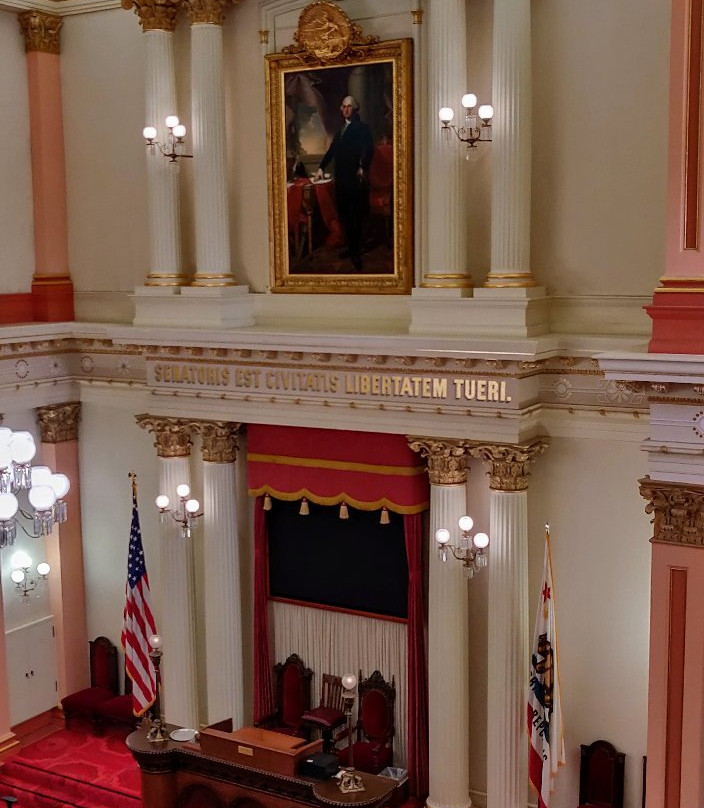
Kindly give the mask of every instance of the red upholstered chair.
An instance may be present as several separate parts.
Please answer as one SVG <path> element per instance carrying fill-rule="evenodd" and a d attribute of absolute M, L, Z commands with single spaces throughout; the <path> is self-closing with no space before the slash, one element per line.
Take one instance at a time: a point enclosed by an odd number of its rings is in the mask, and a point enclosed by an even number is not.
<path fill-rule="evenodd" d="M 612 744 L 604 740 L 598 740 L 589 745 L 581 745 L 579 808 L 623 808 L 624 800 L 624 784 L 625 754 L 617 752 Z"/>
<path fill-rule="evenodd" d="M 74 716 L 80 715 L 92 719 L 95 728 L 98 722 L 96 711 L 101 704 L 117 695 L 119 691 L 118 684 L 117 650 L 114 644 L 106 637 L 101 636 L 89 642 L 90 650 L 90 680 L 91 686 L 67 696 L 61 700 L 66 728 Z"/>
<path fill-rule="evenodd" d="M 301 724 L 302 716 L 310 707 L 312 671 L 306 667 L 298 655 L 294 653 L 287 658 L 284 663 L 278 663 L 274 666 L 276 707 L 274 712 L 257 722 L 257 726 L 262 727 L 293 736 L 308 738 L 309 730 Z"/>
<path fill-rule="evenodd" d="M 124 680 L 125 682 L 125 693 L 122 695 L 117 695 L 103 702 L 97 706 L 96 711 L 97 716 L 96 727 L 99 731 L 102 730 L 103 725 L 107 723 L 134 727 L 140 720 L 134 714 L 133 710 L 132 687 L 132 682 L 125 672 Z"/>
<path fill-rule="evenodd" d="M 379 671 L 375 670 L 367 679 L 362 680 L 360 671 L 360 682 L 358 688 L 358 719 L 356 727 L 356 739 L 352 747 L 354 767 L 360 771 L 377 774 L 384 768 L 393 765 L 393 740 L 395 729 L 394 720 L 395 700 L 396 696 L 395 681 L 393 677 L 390 685 Z M 347 765 L 349 754 L 349 747 L 338 750 L 341 765 Z"/>
<path fill-rule="evenodd" d="M 324 744 L 324 751 L 328 752 L 332 750 L 333 744 L 332 738 L 334 730 L 344 725 L 346 720 L 343 708 L 342 680 L 340 676 L 324 673 L 322 677 L 321 698 L 319 706 L 304 713 L 301 719 L 303 726 L 321 731 Z"/>

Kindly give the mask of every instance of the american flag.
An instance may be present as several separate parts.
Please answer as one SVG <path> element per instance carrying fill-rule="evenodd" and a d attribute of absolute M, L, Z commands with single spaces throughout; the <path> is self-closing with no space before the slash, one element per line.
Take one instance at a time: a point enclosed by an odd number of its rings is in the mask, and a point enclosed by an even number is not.
<path fill-rule="evenodd" d="M 128 575 L 126 587 L 126 598 L 121 639 L 125 654 L 126 673 L 132 681 L 133 712 L 137 716 L 142 715 L 154 702 L 156 695 L 156 678 L 154 668 L 149 655 L 149 638 L 157 632 L 150 604 L 150 592 L 148 575 L 146 569 L 141 535 L 135 483 L 133 481 L 132 504 L 132 513 L 128 559 Z"/>

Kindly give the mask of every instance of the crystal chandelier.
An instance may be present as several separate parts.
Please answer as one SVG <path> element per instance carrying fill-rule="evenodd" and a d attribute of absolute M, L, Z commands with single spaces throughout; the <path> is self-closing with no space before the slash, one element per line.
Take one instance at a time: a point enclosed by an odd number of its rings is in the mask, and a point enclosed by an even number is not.
<path fill-rule="evenodd" d="M 466 577 L 472 578 L 474 574 L 487 566 L 487 557 L 484 551 L 489 545 L 489 537 L 486 533 L 480 532 L 476 533 L 472 536 L 470 532 L 474 526 L 473 519 L 466 515 L 459 518 L 458 524 L 460 531 L 460 536 L 453 541 L 449 530 L 441 527 L 436 532 L 436 540 L 439 554 L 443 562 L 447 562 L 448 548 L 456 559 L 462 562 Z"/>
<path fill-rule="evenodd" d="M 32 538 L 49 535 L 56 523 L 64 523 L 67 518 L 67 506 L 64 499 L 70 488 L 69 478 L 65 474 L 54 473 L 46 466 L 32 466 L 31 462 L 36 453 L 36 444 L 30 432 L 13 430 L 0 426 L 0 549 L 12 545 L 16 536 L 19 517 L 32 524 L 31 530 L 20 524 L 22 530 Z M 20 497 L 27 499 L 33 510 L 29 511 L 20 507 Z"/>

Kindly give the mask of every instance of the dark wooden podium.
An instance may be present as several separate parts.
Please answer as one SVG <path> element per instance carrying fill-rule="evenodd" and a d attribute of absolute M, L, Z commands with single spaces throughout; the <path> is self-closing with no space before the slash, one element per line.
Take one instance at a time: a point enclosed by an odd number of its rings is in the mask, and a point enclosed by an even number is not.
<path fill-rule="evenodd" d="M 293 808 L 297 806 L 312 806 L 316 808 L 328 808 L 332 805 L 380 808 L 390 799 L 397 785 L 394 780 L 369 774 L 361 774 L 366 790 L 346 795 L 340 792 L 334 781 L 326 781 L 268 770 L 281 768 L 282 755 L 290 761 L 296 754 L 296 746 L 282 734 L 268 742 L 268 735 L 255 728 L 245 728 L 232 733 L 217 731 L 215 745 L 208 739 L 208 730 L 203 730 L 207 741 L 149 743 L 146 729 L 139 729 L 128 736 L 127 745 L 141 769 L 142 800 L 143 808 L 228 808 L 236 803 L 252 808 Z M 230 735 L 237 761 L 233 762 L 231 749 L 226 745 L 224 735 Z M 317 745 L 300 743 L 301 757 L 311 753 L 305 749 Z M 258 766 L 245 765 L 239 760 L 256 758 Z M 249 747 L 255 751 L 251 756 L 241 749 Z M 169 726 L 169 731 L 177 727 Z"/>

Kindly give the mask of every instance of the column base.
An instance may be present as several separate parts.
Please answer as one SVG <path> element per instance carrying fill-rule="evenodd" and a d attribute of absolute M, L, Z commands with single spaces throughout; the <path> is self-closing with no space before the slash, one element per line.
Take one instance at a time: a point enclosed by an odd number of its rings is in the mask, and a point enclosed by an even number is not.
<path fill-rule="evenodd" d="M 254 302 L 247 286 L 211 287 L 167 287 L 145 286 L 134 288 L 135 312 L 133 324 L 139 326 L 226 328 L 248 327 L 254 325 Z"/>
<path fill-rule="evenodd" d="M 75 319 L 72 281 L 67 275 L 60 276 L 34 276 L 31 289 L 33 320 L 37 322 L 58 322 L 71 321 Z"/>
<path fill-rule="evenodd" d="M 411 323 L 408 333 L 417 334 L 458 335 L 489 338 L 496 337 L 526 338 L 540 336 L 549 333 L 549 315 L 548 304 L 544 287 L 518 288 L 474 288 L 472 298 L 468 297 L 465 290 L 455 289 L 414 289 L 411 298 Z"/>
<path fill-rule="evenodd" d="M 648 353 L 695 354 L 704 354 L 704 289 L 696 289 L 700 282 L 693 280 L 690 284 L 692 288 L 685 290 L 670 288 L 655 291 L 652 304 L 644 307 L 652 321 L 652 335 L 648 348 Z"/>

